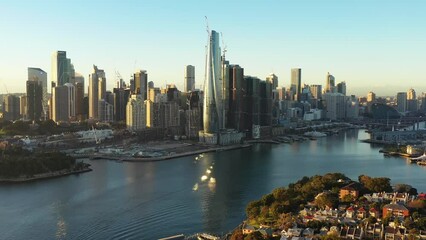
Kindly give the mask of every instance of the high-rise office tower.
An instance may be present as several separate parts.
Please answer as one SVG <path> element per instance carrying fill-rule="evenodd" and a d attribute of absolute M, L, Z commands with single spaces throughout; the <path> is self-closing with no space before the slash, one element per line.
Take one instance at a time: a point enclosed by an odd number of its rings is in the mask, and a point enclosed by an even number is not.
<path fill-rule="evenodd" d="M 75 111 L 75 88 L 74 84 L 70 83 L 66 83 L 63 85 L 67 87 L 67 99 L 66 101 L 67 103 L 68 119 L 73 120 L 75 117 L 76 116 Z"/>
<path fill-rule="evenodd" d="M 75 115 L 76 115 L 78 119 L 82 120 L 86 118 L 88 116 L 84 116 L 83 110 L 84 88 L 85 90 L 84 81 L 84 77 L 80 74 L 76 74 L 74 83 L 75 89 Z"/>
<path fill-rule="evenodd" d="M 420 111 L 420 112 L 425 113 L 426 113 L 426 93 L 424 92 L 423 92 L 420 101 L 421 99 Z"/>
<path fill-rule="evenodd" d="M 260 81 L 259 88 L 259 101 L 260 125 L 263 126 L 270 126 L 272 123 L 272 83 L 269 81 Z"/>
<path fill-rule="evenodd" d="M 251 133 L 255 124 L 255 126 L 260 126 L 260 82 L 261 82 L 259 78 L 250 76 L 244 76 L 244 79 L 246 83 L 246 93 L 244 101 L 244 103 L 246 107 L 247 112 L 245 115 L 244 123 L 245 125 L 244 129 L 248 129 Z"/>
<path fill-rule="evenodd" d="M 397 110 L 400 112 L 406 112 L 407 110 L 407 93 L 405 92 L 401 92 L 397 93 Z"/>
<path fill-rule="evenodd" d="M 313 98 L 316 99 L 322 99 L 322 85 L 310 85 L 310 91 L 312 95 Z"/>
<path fill-rule="evenodd" d="M 209 34 L 209 41 L 207 49 L 206 70 L 206 77 L 204 85 L 203 127 L 205 133 L 217 133 L 219 129 L 223 128 L 222 123 L 223 114 L 222 109 L 222 91 L 221 66 L 221 53 L 219 43 L 219 34 L 215 31 L 212 30 Z"/>
<path fill-rule="evenodd" d="M 130 91 L 129 89 L 119 88 L 114 88 L 113 91 L 114 101 L 113 106 L 114 104 L 114 119 L 116 122 L 125 121 L 126 119 L 126 106 L 130 96 Z"/>
<path fill-rule="evenodd" d="M 191 65 L 186 65 L 184 71 L 184 92 L 188 92 L 196 90 L 195 89 L 195 67 Z"/>
<path fill-rule="evenodd" d="M 42 106 L 42 84 L 41 82 L 32 80 L 28 80 L 26 83 L 27 101 L 27 113 L 26 115 L 29 120 L 40 120 L 42 115 L 42 111 L 43 107 Z"/>
<path fill-rule="evenodd" d="M 230 71 L 229 76 L 229 82 L 230 86 L 229 89 L 230 93 L 229 94 L 228 128 L 233 128 L 239 130 L 237 131 L 242 131 L 244 128 L 244 117 L 245 109 L 244 100 L 246 89 L 246 83 L 244 79 L 244 69 L 238 65 L 230 65 L 229 70 Z"/>
<path fill-rule="evenodd" d="M 335 77 L 328 72 L 326 78 L 326 85 L 325 92 L 327 93 L 331 93 L 335 92 Z"/>
<path fill-rule="evenodd" d="M 22 95 L 19 97 L 20 107 L 20 114 L 21 118 L 25 119 L 23 120 L 27 119 L 27 97 L 26 95 Z"/>
<path fill-rule="evenodd" d="M 20 102 L 19 97 L 18 97 L 14 95 L 8 94 L 3 96 L 3 105 L 2 103 L 3 111 L 3 119 L 10 121 L 13 121 L 19 119 L 20 113 Z"/>
<path fill-rule="evenodd" d="M 52 88 L 51 117 L 53 121 L 58 122 L 65 122 L 69 121 L 69 98 L 68 93 L 69 95 L 69 90 L 67 86 L 63 85 Z"/>
<path fill-rule="evenodd" d="M 411 112 L 417 111 L 417 106 L 418 102 L 416 97 L 416 93 L 414 89 L 412 88 L 410 88 L 407 92 L 407 110 Z"/>
<path fill-rule="evenodd" d="M 66 51 L 55 51 L 52 55 L 52 73 L 51 77 L 52 81 L 54 84 L 54 86 L 61 86 L 67 83 L 71 82 L 74 77 L 74 68 L 72 64 L 71 65 L 71 60 L 67 58 L 66 53 Z"/>
<path fill-rule="evenodd" d="M 40 83 L 42 88 L 42 115 L 47 114 L 48 108 L 48 103 L 49 97 L 47 93 L 47 73 L 41 69 L 39 68 L 35 68 L 29 67 L 28 70 L 28 80 L 31 81 L 36 81 Z M 43 116 L 46 117 L 48 116 Z"/>
<path fill-rule="evenodd" d="M 146 100 L 147 100 L 148 82 L 148 75 L 146 71 L 144 70 L 140 70 L 136 72 L 135 72 L 133 76 L 134 84 L 134 93 L 132 94 L 141 95 L 143 101 Z"/>
<path fill-rule="evenodd" d="M 89 76 L 89 90 L 88 94 L 89 100 L 89 118 L 92 119 L 98 119 L 98 109 L 99 99 L 100 95 L 99 90 L 103 91 L 103 87 L 98 87 L 100 86 L 99 82 L 106 82 L 105 73 L 103 70 L 97 68 L 97 66 L 93 65 L 93 71 Z"/>
<path fill-rule="evenodd" d="M 345 97 L 346 95 L 346 84 L 344 81 L 337 84 L 337 92 L 343 94 Z"/>
<path fill-rule="evenodd" d="M 295 68 L 291 69 L 291 88 L 295 96 L 294 100 L 296 101 L 300 101 L 301 87 L 301 69 L 299 68 Z"/>
<path fill-rule="evenodd" d="M 278 86 L 278 77 L 273 73 L 272 73 L 266 77 L 266 81 L 270 83 L 271 85 L 272 83 L 272 89 L 276 89 Z"/>
<path fill-rule="evenodd" d="M 376 94 L 375 93 L 370 91 L 367 95 L 367 102 L 374 102 L 376 99 Z"/>

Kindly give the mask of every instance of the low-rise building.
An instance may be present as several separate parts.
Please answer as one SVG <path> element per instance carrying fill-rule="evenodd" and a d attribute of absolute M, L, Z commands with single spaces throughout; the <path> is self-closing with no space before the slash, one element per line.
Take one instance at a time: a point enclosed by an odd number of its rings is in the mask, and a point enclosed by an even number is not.
<path fill-rule="evenodd" d="M 409 211 L 405 206 L 401 204 L 392 203 L 384 206 L 382 212 L 383 212 L 383 216 L 385 217 L 389 215 L 397 217 L 408 217 L 409 215 Z"/>

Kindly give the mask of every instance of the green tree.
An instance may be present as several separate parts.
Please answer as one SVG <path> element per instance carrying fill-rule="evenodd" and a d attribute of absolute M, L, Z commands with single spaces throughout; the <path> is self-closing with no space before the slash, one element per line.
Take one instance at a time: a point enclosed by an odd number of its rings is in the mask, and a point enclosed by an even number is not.
<path fill-rule="evenodd" d="M 327 206 L 332 208 L 337 206 L 339 202 L 338 195 L 334 193 L 329 192 L 325 192 L 316 197 L 315 202 L 316 205 L 321 208 L 325 208 Z"/>

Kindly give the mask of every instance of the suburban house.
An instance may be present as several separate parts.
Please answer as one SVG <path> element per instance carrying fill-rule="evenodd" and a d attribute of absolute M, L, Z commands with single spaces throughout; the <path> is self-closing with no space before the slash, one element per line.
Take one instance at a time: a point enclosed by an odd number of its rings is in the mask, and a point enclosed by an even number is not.
<path fill-rule="evenodd" d="M 355 199 L 358 198 L 361 188 L 362 190 L 362 186 L 361 184 L 356 182 L 353 182 L 341 188 L 339 194 L 339 198 L 342 199 L 346 196 L 349 195 L 353 196 Z"/>
<path fill-rule="evenodd" d="M 383 216 L 385 217 L 389 215 L 399 217 L 408 217 L 409 215 L 409 211 L 405 206 L 401 204 L 391 203 L 392 204 L 388 204 L 383 207 Z"/>

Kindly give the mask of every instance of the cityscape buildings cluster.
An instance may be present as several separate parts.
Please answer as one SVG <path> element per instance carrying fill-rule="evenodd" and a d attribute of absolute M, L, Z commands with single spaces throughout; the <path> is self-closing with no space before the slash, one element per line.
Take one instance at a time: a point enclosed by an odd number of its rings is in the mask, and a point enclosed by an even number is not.
<path fill-rule="evenodd" d="M 425 93 L 419 100 L 414 89 L 397 93 L 396 98 L 383 99 L 377 97 L 373 92 L 369 92 L 366 97 L 357 98 L 353 95 L 346 96 L 347 88 L 345 81 L 336 83 L 336 78 L 330 73 L 326 73 L 325 86 L 317 84 L 302 84 L 302 68 L 293 68 L 290 72 L 290 83 L 288 87 L 279 86 L 278 77 L 273 73 L 262 79 L 244 74 L 244 68 L 237 64 L 231 64 L 225 57 L 226 50 L 221 52 L 218 32 L 210 30 L 207 48 L 204 85 L 203 89 L 195 89 L 195 67 L 191 65 L 184 66 L 184 92 L 178 90 L 175 84 L 169 84 L 164 88 L 156 87 L 153 82 L 148 80 L 148 72 L 144 70 L 135 71 L 127 83 L 116 71 L 116 86 L 111 91 L 106 88 L 107 77 L 104 70 L 93 64 L 92 72 L 88 76 L 88 86 L 84 76 L 76 72 L 70 58 L 65 51 L 57 51 L 52 54 L 50 94 L 48 92 L 47 73 L 39 68 L 29 67 L 26 85 L 26 94 L 21 96 L 9 94 L 3 96 L 3 119 L 13 121 L 19 119 L 33 121 L 52 119 L 58 124 L 62 124 L 82 121 L 105 122 L 121 122 L 126 124 L 128 131 L 140 131 L 156 129 L 167 129 L 168 135 L 179 135 L 209 143 L 227 144 L 240 142 L 243 137 L 257 138 L 270 127 L 290 125 L 299 120 L 311 121 L 320 120 L 338 120 L 353 119 L 370 114 L 376 109 L 391 108 L 398 112 L 391 117 L 426 111 Z M 386 116 L 381 113 L 381 118 L 390 117 L 389 110 L 385 110 Z"/>

